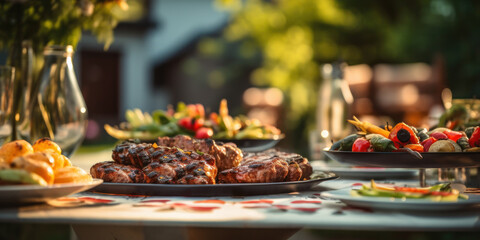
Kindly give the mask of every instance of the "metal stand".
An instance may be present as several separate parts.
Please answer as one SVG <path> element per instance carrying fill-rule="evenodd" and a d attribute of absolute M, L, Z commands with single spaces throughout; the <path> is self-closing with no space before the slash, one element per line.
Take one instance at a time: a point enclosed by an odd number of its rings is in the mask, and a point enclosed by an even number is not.
<path fill-rule="evenodd" d="M 419 168 L 419 179 L 420 187 L 427 187 L 426 180 L 426 170 L 425 168 L 421 168 L 420 170 Z"/>

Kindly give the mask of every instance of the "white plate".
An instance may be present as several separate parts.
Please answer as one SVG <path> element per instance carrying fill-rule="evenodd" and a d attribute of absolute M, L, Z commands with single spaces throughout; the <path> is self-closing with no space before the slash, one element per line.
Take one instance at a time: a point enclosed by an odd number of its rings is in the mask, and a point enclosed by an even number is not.
<path fill-rule="evenodd" d="M 468 195 L 469 199 L 465 200 L 463 199 L 459 199 L 455 202 L 436 202 L 426 199 L 406 199 L 382 197 L 352 196 L 350 195 L 351 188 L 345 188 L 338 190 L 323 192 L 321 196 L 336 199 L 338 199 L 348 205 L 360 207 L 364 207 L 376 209 L 401 210 L 428 211 L 441 211 L 456 210 L 473 207 L 480 204 L 480 195 Z"/>
<path fill-rule="evenodd" d="M 418 170 L 414 169 L 390 168 L 366 168 L 344 167 L 333 167 L 331 168 L 321 168 L 321 170 L 334 172 L 334 173 L 343 178 L 366 179 L 384 179 L 386 178 L 391 179 L 396 178 L 394 179 L 403 178 L 410 178 L 414 177 L 418 175 Z"/>
<path fill-rule="evenodd" d="M 66 196 L 87 190 L 100 184 L 104 181 L 100 179 L 93 179 L 93 181 L 89 183 L 77 183 L 55 184 L 49 186 L 27 185 L 10 185 L 0 186 L 0 204 L 21 204 L 26 203 L 45 202 L 57 198 Z"/>

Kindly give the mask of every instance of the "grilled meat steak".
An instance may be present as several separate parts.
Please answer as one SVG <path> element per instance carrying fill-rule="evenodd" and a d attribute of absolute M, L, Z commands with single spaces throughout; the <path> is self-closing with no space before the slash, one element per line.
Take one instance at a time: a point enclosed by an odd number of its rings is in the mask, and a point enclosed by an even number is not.
<path fill-rule="evenodd" d="M 97 163 L 90 168 L 90 173 L 92 177 L 102 179 L 106 182 L 125 183 L 148 183 L 149 181 L 142 170 L 133 166 L 125 165 L 116 163 L 112 161 L 108 161 L 102 162 Z"/>
<path fill-rule="evenodd" d="M 163 146 L 155 147 L 151 144 L 143 143 L 138 144 L 128 141 L 121 144 L 117 145 L 112 154 L 114 161 L 121 164 L 132 165 L 142 169 L 149 182 L 156 183 L 194 184 L 214 184 L 217 173 L 217 169 L 214 158 L 208 154 L 202 154 L 191 151 L 185 151 L 181 149 Z"/>
<path fill-rule="evenodd" d="M 100 178 L 107 182 L 130 183 L 194 184 L 215 184 L 217 178 L 219 183 L 256 183 L 290 181 L 295 181 L 308 179 L 312 172 L 312 168 L 307 159 L 297 154 L 281 152 L 273 150 L 257 153 L 247 153 L 244 158 L 241 150 L 234 145 L 218 143 L 212 140 L 199 140 L 184 136 L 178 136 L 173 138 L 163 137 L 158 140 L 159 146 L 146 143 L 136 143 L 129 141 L 124 142 L 116 146 L 112 154 L 112 159 L 116 162 L 104 162 L 95 164 L 90 170 L 93 177 Z M 222 172 L 217 167 L 217 163 L 222 165 Z"/>
<path fill-rule="evenodd" d="M 294 161 L 287 161 L 288 165 L 288 173 L 285 179 L 286 182 L 293 181 L 297 181 L 301 179 L 302 175 L 302 171 L 299 164 Z"/>
<path fill-rule="evenodd" d="M 215 165 L 215 159 L 208 154 L 201 154 L 190 151 L 184 151 L 180 149 L 162 146 L 155 149 L 155 151 L 151 154 L 152 162 L 142 169 L 144 172 L 153 183 L 166 183 L 189 184 L 214 184 L 217 173 L 217 168 Z"/>
<path fill-rule="evenodd" d="M 281 152 L 272 150 L 258 153 L 247 153 L 240 165 L 240 166 L 222 171 L 218 175 L 218 183 L 247 183 L 293 181 L 308 179 L 312 172 L 312 168 L 307 159 L 297 154 Z"/>
<path fill-rule="evenodd" d="M 215 158 L 217 169 L 221 171 L 235 167 L 239 165 L 243 158 L 242 152 L 235 144 L 231 143 L 225 143 L 216 142 L 210 139 L 194 139 L 188 136 L 182 135 L 178 135 L 172 138 L 168 137 L 160 137 L 156 143 L 160 146 L 177 147 L 185 150 L 192 151 L 197 151 L 210 154 Z"/>
<path fill-rule="evenodd" d="M 223 171 L 218 174 L 218 179 L 219 183 L 255 183 L 278 182 L 284 181 L 284 180 L 288 173 L 288 165 L 285 160 L 278 157 L 264 158 L 266 157 L 253 157 L 248 159 L 244 159 L 241 164 L 237 167 L 229 169 Z"/>
<path fill-rule="evenodd" d="M 276 157 L 277 156 L 282 158 L 286 160 L 289 165 L 289 169 L 295 167 L 299 167 L 301 171 L 300 178 L 293 177 L 288 180 L 289 181 L 295 181 L 309 179 L 311 174 L 313 173 L 313 171 L 312 167 L 308 161 L 309 160 L 305 158 L 298 154 L 294 153 L 289 153 L 277 151 L 274 153 Z M 265 153 L 268 154 L 268 151 Z M 289 174 L 290 176 L 290 172 L 289 170 Z"/>
<path fill-rule="evenodd" d="M 137 144 L 133 142 L 129 141 L 125 141 L 116 146 L 112 153 L 112 159 L 116 162 L 120 164 L 128 165 L 132 165 L 137 167 L 142 168 L 150 163 L 151 163 L 151 159 L 150 155 L 156 150 L 151 144 L 147 143 L 141 143 Z"/>
<path fill-rule="evenodd" d="M 272 149 L 263 152 L 251 153 L 246 153 L 245 159 L 264 157 L 263 158 L 279 157 L 285 160 L 289 165 L 289 173 L 287 177 L 286 181 L 295 181 L 309 179 L 313 171 L 312 167 L 306 158 L 300 155 L 295 153 L 291 153 L 283 152 Z M 301 176 L 297 179 L 298 174 Z"/>

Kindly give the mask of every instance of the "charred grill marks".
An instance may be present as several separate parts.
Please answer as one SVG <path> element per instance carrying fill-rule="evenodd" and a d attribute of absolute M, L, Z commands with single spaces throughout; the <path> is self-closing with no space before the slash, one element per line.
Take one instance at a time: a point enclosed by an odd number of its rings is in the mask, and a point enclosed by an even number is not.
<path fill-rule="evenodd" d="M 222 171 L 218 174 L 218 183 L 240 183 L 267 182 L 290 181 L 296 181 L 306 179 L 308 179 L 312 172 L 312 168 L 307 159 L 297 154 L 291 153 L 280 152 L 273 150 L 257 153 L 247 153 L 240 166 Z"/>
<path fill-rule="evenodd" d="M 116 163 L 111 161 L 106 162 L 101 162 L 96 164 L 91 167 L 90 172 L 93 178 L 101 178 L 106 182 L 129 183 L 146 183 L 150 182 L 145 175 L 143 171 L 135 167 Z"/>
<path fill-rule="evenodd" d="M 297 154 L 281 152 L 273 150 L 257 153 L 246 153 L 245 158 L 238 148 L 231 144 L 216 143 L 212 140 L 197 140 L 184 136 L 178 136 L 174 138 L 159 138 L 160 147 L 145 143 L 135 143 L 130 141 L 124 142 L 116 146 L 112 153 L 112 159 L 116 162 L 104 162 L 95 164 L 90 170 L 93 177 L 101 178 L 108 182 L 131 183 L 195 184 L 240 183 L 295 181 L 308 179 L 312 172 L 312 168 L 307 159 Z M 219 172 L 217 164 L 230 167 Z M 185 151 L 178 147 L 185 147 Z"/>
<path fill-rule="evenodd" d="M 157 143 L 159 146 L 176 147 L 180 148 L 186 151 L 191 151 L 198 155 L 207 154 L 212 155 L 215 161 L 215 164 L 220 171 L 234 167 L 238 166 L 241 161 L 242 161 L 243 157 L 242 151 L 233 144 L 227 144 L 217 143 L 213 140 L 209 139 L 194 139 L 188 136 L 179 135 L 172 138 L 168 137 L 162 137 L 158 139 Z M 197 153 L 201 152 L 202 154 Z"/>
<path fill-rule="evenodd" d="M 195 152 L 187 151 L 174 147 L 167 147 L 165 146 L 155 147 L 151 144 L 142 143 L 138 144 L 131 142 L 124 142 L 116 147 L 111 155 L 114 161 L 120 164 L 131 165 L 142 169 L 151 183 L 166 183 L 197 184 L 201 183 L 205 184 L 209 183 L 214 185 L 217 172 L 217 168 L 215 165 L 215 159 L 211 156 L 207 154 L 201 155 Z"/>

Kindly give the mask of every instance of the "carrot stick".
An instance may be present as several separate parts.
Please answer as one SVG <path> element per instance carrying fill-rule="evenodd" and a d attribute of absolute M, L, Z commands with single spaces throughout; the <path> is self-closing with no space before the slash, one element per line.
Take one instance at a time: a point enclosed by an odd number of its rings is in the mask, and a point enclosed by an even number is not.
<path fill-rule="evenodd" d="M 363 122 L 359 121 L 354 115 L 354 120 L 348 120 L 348 122 L 349 122 L 365 133 L 367 134 L 370 133 L 376 133 L 388 138 L 390 132 L 377 126 L 365 121 L 366 122 Z"/>

